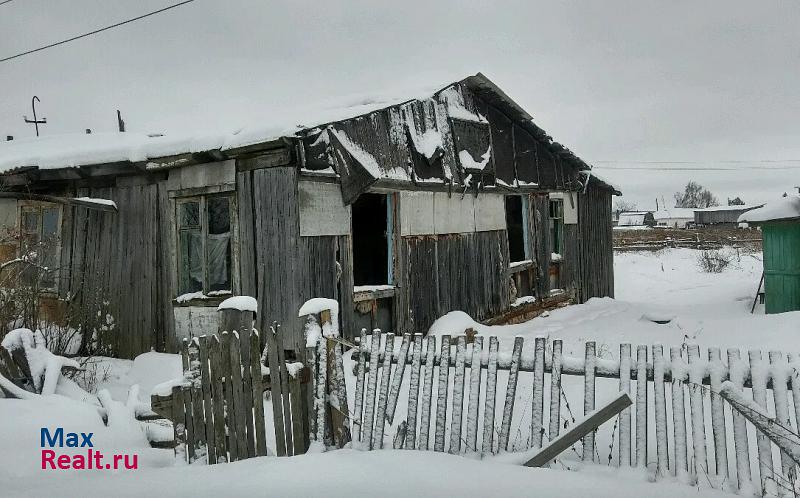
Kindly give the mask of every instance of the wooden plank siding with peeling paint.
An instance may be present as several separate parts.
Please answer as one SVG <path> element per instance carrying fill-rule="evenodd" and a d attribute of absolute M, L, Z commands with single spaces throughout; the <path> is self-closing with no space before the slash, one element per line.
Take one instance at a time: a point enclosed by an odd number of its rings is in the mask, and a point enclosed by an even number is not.
<path fill-rule="evenodd" d="M 255 327 L 263 332 L 276 320 L 287 333 L 285 348 L 298 354 L 305 342 L 298 307 L 312 297 L 335 298 L 340 304 L 341 329 L 352 336 L 364 328 L 424 334 L 439 316 L 458 309 L 481 321 L 505 314 L 519 297 L 549 297 L 552 289 L 562 289 L 577 302 L 613 294 L 611 196 L 620 192 L 591 173 L 589 166 L 533 123 L 531 116 L 480 73 L 450 84 L 427 98 L 405 100 L 359 115 L 298 130 L 287 136 L 265 137 L 247 144 L 130 161 L 6 169 L 0 176 L 7 191 L 111 199 L 117 203 L 118 213 L 99 212 L 71 204 L 60 207 L 60 244 L 57 295 L 63 299 L 83 299 L 86 287 L 102 288 L 114 330 L 116 354 L 129 358 L 150 350 L 176 352 L 182 339 L 215 331 L 216 305 L 229 294 L 253 295 L 260 304 Z M 228 200 L 212 215 L 209 206 L 222 196 Z M 201 282 L 195 293 L 187 291 L 186 282 Z M 18 210 L 17 203 L 2 203 L 0 210 Z M 19 214 L 2 212 L 2 219 Z"/>

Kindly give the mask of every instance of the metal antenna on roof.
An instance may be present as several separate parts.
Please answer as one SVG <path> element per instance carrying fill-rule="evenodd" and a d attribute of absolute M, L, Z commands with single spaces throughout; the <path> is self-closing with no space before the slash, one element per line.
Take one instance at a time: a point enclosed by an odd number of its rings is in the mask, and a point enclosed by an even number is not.
<path fill-rule="evenodd" d="M 125 123 L 122 117 L 121 112 L 120 110 L 117 110 L 117 116 L 118 128 L 119 132 L 125 132 Z"/>
<path fill-rule="evenodd" d="M 25 123 L 31 124 L 35 124 L 36 135 L 38 138 L 39 134 L 39 124 L 47 124 L 47 118 L 42 118 L 38 120 L 35 107 L 36 102 L 40 102 L 39 96 L 33 96 L 31 103 L 33 112 L 33 120 L 28 120 L 27 116 L 23 116 Z"/>

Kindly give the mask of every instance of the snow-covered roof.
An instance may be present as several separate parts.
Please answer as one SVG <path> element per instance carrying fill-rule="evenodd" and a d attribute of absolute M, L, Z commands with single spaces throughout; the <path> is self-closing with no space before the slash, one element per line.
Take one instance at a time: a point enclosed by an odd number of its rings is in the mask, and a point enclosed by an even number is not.
<path fill-rule="evenodd" d="M 669 219 L 694 219 L 694 209 L 690 208 L 681 208 L 676 207 L 672 208 L 664 209 L 653 212 L 654 219 L 658 220 Z"/>
<path fill-rule="evenodd" d="M 619 214 L 618 226 L 643 226 L 645 222 L 645 218 L 648 213 L 644 212 L 624 212 Z"/>
<path fill-rule="evenodd" d="M 800 195 L 793 194 L 765 204 L 761 207 L 744 213 L 738 218 L 738 222 L 758 223 L 770 221 L 800 219 Z"/>
<path fill-rule="evenodd" d="M 188 153 L 208 152 L 216 150 L 225 151 L 256 144 L 266 143 L 326 124 L 352 118 L 416 99 L 427 98 L 440 90 L 451 85 L 400 90 L 382 95 L 350 95 L 327 101 L 310 108 L 295 108 L 281 112 L 268 112 L 259 123 L 233 130 L 221 130 L 195 133 L 175 134 L 124 132 L 82 133 L 51 135 L 0 142 L 0 174 L 22 167 L 37 167 L 41 169 L 56 169 L 127 161 L 136 162 Z"/>
<path fill-rule="evenodd" d="M 745 211 L 754 209 L 762 205 L 727 205 L 725 206 L 716 206 L 704 208 L 693 208 L 693 211 L 700 212 L 707 212 L 730 211 Z"/>

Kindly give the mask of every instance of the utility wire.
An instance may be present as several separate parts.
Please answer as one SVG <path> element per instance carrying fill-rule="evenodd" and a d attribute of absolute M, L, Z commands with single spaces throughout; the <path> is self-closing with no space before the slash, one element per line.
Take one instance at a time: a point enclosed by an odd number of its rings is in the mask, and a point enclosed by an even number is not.
<path fill-rule="evenodd" d="M 155 15 L 168 10 L 193 2 L 195 0 L 185 0 L 175 4 L 132 18 L 79 35 L 44 46 L 30 50 L 11 56 L 0 59 L 0 63 L 50 48 L 73 41 L 99 33 L 108 30 L 151 16 Z M 4 0 L 3 3 L 7 3 L 13 0 Z"/>
<path fill-rule="evenodd" d="M 9 3 L 13 0 L 2 0 L 4 1 L 0 1 L 0 5 L 3 5 L 7 3 Z"/>

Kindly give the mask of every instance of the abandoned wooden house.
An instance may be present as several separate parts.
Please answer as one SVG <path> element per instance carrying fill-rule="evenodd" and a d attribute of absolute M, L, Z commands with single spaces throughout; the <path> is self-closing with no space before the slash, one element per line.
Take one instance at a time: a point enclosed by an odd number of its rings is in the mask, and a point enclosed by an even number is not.
<path fill-rule="evenodd" d="M 87 289 L 100 289 L 114 320 L 117 354 L 129 358 L 147 350 L 175 351 L 180 338 L 216 331 L 216 304 L 228 294 L 256 296 L 259 306 L 257 329 L 279 321 L 292 349 L 302 347 L 302 325 L 297 310 L 308 297 L 327 297 L 339 300 L 342 331 L 352 338 L 362 327 L 423 333 L 439 315 L 459 309 L 482 321 L 503 314 L 517 302 L 546 297 L 559 288 L 578 302 L 613 294 L 611 198 L 618 190 L 592 174 L 588 165 L 537 127 L 530 115 L 481 73 L 448 85 L 426 97 L 367 104 L 344 110 L 339 117 L 278 132 L 272 126 L 221 135 L 183 138 L 129 133 L 101 133 L 9 141 L 0 145 L 0 169 L 4 190 L 25 195 L 2 201 L 2 222 L 40 237 L 57 236 L 58 244 L 52 258 L 56 274 L 45 286 L 55 302 L 80 299 Z M 44 196 L 113 199 L 118 213 L 95 210 Z"/>

